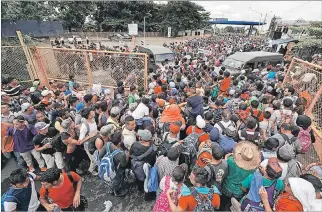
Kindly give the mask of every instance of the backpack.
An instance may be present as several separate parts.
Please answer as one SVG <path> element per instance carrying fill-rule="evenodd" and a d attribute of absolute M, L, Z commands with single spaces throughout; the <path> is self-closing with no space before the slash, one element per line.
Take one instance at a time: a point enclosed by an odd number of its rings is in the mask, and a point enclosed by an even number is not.
<path fill-rule="evenodd" d="M 131 169 L 132 169 L 136 177 L 139 181 L 144 181 L 146 177 L 143 168 L 143 166 L 145 162 L 142 160 L 154 151 L 156 147 L 155 146 L 153 143 L 148 150 L 146 152 L 139 156 L 136 156 L 132 155 L 131 165 Z"/>
<path fill-rule="evenodd" d="M 254 134 L 248 134 L 246 130 L 247 129 L 243 129 L 242 131 L 241 129 L 241 137 L 245 138 L 245 140 L 252 142 L 256 144 L 259 144 L 260 137 L 260 133 L 255 131 Z"/>
<path fill-rule="evenodd" d="M 260 211 L 265 211 L 263 205 L 261 201 L 259 202 L 254 201 L 250 200 L 249 196 L 251 196 L 251 192 L 252 186 L 254 186 L 256 185 L 252 182 L 250 190 L 243 201 L 241 205 L 241 211 L 247 212 Z M 267 190 L 269 204 L 272 209 L 274 205 L 274 200 L 277 194 L 276 189 L 277 180 L 275 180 L 270 187 L 265 187 L 266 192 Z M 253 181 L 255 177 L 255 175 L 254 174 Z M 256 192 L 258 192 L 257 190 Z"/>
<path fill-rule="evenodd" d="M 89 139 L 88 144 L 88 150 L 91 155 L 95 154 L 94 153 L 97 149 L 95 144 L 97 139 L 98 138 L 102 140 L 103 142 L 103 137 L 102 139 L 101 135 L 97 134 L 99 135 L 94 136 L 93 138 Z"/>
<path fill-rule="evenodd" d="M 51 140 L 52 147 L 58 152 L 64 152 L 65 149 L 66 151 L 67 146 L 68 145 L 66 145 L 62 142 L 60 133 L 59 133 L 55 135 Z"/>
<path fill-rule="evenodd" d="M 218 109 L 214 110 L 214 122 L 217 123 L 221 121 L 222 121 L 222 117 L 223 109 L 221 108 L 216 108 Z"/>
<path fill-rule="evenodd" d="M 291 124 L 293 123 L 293 118 L 294 114 L 293 112 L 289 115 L 283 112 L 283 110 L 280 110 L 280 113 L 281 119 L 277 126 L 279 130 L 280 128 L 284 123 Z"/>
<path fill-rule="evenodd" d="M 222 135 L 226 135 L 225 136 L 229 135 L 229 137 L 235 137 L 237 136 L 237 132 L 235 129 L 235 132 L 231 132 L 231 131 L 227 129 L 229 126 L 233 126 L 236 130 L 236 126 L 233 124 L 232 120 L 231 122 L 226 129 L 224 126 L 221 122 L 217 122 L 217 124 L 221 127 L 222 131 Z"/>
<path fill-rule="evenodd" d="M 203 135 L 207 133 L 203 132 L 198 135 L 195 131 L 195 126 L 193 126 L 192 129 L 192 133 L 185 138 L 183 144 L 183 150 L 182 154 L 186 155 L 188 157 L 189 161 L 187 161 L 190 165 L 191 163 L 191 159 L 195 157 L 197 154 L 198 150 L 199 138 Z"/>
<path fill-rule="evenodd" d="M 230 138 L 224 135 L 219 135 L 219 138 L 218 143 L 221 147 L 224 150 L 225 154 L 232 153 L 235 146 L 237 144 L 233 138 Z"/>
<path fill-rule="evenodd" d="M 281 148 L 282 146 L 286 146 L 287 149 L 293 149 L 293 153 L 292 158 L 295 158 L 296 153 L 294 152 L 296 152 L 295 149 L 295 143 L 294 145 L 296 138 L 297 137 L 292 137 L 290 140 L 288 136 L 284 134 L 280 134 L 283 138 L 285 142 L 284 143 L 281 147 L 278 148 Z"/>
<path fill-rule="evenodd" d="M 158 169 L 156 164 L 153 164 L 155 165 L 151 168 L 150 168 L 149 172 L 148 181 L 148 192 L 156 192 L 158 189 L 159 184 L 158 179 Z"/>
<path fill-rule="evenodd" d="M 300 131 L 298 135 L 298 138 L 301 144 L 302 150 L 303 153 L 307 152 L 312 142 L 311 137 L 310 130 L 311 132 L 311 127 L 309 127 L 309 128 L 305 130 L 301 127 L 299 127 L 300 129 Z"/>
<path fill-rule="evenodd" d="M 194 209 L 193 211 L 197 212 L 202 211 L 214 211 L 214 209 L 212 205 L 212 201 L 214 193 L 214 189 L 212 188 L 210 189 L 208 193 L 207 198 L 202 197 L 193 186 L 191 189 L 190 187 L 191 193 L 191 194 L 195 199 L 197 201 L 197 205 Z"/>
<path fill-rule="evenodd" d="M 158 156 L 165 155 L 163 156 L 167 156 L 167 153 L 170 148 L 176 143 L 178 142 L 176 141 L 175 141 L 171 143 L 168 142 L 168 138 L 169 134 L 168 132 L 165 136 L 165 138 L 163 142 L 161 144 L 158 149 Z"/>
<path fill-rule="evenodd" d="M 114 156 L 121 152 L 122 151 L 118 149 L 111 153 L 110 150 L 111 141 L 106 144 L 106 153 L 104 157 L 102 159 L 99 166 L 99 176 L 101 179 L 109 182 L 110 181 L 116 176 L 115 170 L 116 170 L 114 162 Z"/>

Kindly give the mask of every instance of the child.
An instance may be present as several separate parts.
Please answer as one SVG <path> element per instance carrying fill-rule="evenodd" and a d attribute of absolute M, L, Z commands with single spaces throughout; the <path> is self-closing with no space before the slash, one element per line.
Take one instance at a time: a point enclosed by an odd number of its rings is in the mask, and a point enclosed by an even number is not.
<path fill-rule="evenodd" d="M 74 75 L 72 74 L 69 75 L 68 88 L 71 93 L 73 91 L 73 87 L 75 83 Z"/>

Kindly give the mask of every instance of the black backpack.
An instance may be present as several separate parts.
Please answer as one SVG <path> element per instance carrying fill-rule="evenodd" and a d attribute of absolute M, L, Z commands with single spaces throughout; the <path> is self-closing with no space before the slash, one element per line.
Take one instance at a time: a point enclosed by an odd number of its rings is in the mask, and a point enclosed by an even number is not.
<path fill-rule="evenodd" d="M 250 111 L 251 117 L 252 117 L 256 120 L 257 128 L 256 126 L 256 131 L 259 132 L 259 119 L 262 113 L 262 111 L 259 111 L 257 115 L 255 116 L 254 112 L 251 108 Z"/>
<path fill-rule="evenodd" d="M 60 133 L 57 133 L 52 139 L 52 147 L 58 152 L 63 152 L 67 149 L 67 145 L 65 145 L 62 141 Z"/>
<path fill-rule="evenodd" d="M 248 134 L 246 130 L 247 129 L 243 129 L 242 131 L 241 129 L 241 136 L 245 138 L 248 141 L 252 142 L 256 144 L 259 144 L 260 140 L 260 133 L 255 131 L 254 134 Z"/>
<path fill-rule="evenodd" d="M 171 143 L 168 142 L 168 138 L 169 134 L 168 132 L 165 136 L 165 140 L 162 143 L 158 148 L 158 152 L 157 150 L 158 156 L 165 155 L 163 156 L 167 156 L 167 154 L 169 150 L 174 144 L 178 142 L 179 141 L 175 141 Z"/>

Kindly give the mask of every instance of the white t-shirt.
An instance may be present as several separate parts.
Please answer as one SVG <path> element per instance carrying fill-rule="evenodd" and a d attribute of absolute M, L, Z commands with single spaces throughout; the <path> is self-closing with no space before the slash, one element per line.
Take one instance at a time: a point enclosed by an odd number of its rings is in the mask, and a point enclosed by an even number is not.
<path fill-rule="evenodd" d="M 80 128 L 80 132 L 79 139 L 80 140 L 84 139 L 86 136 L 94 133 L 97 133 L 97 125 L 95 121 L 92 123 L 88 123 L 89 125 L 89 129 L 90 129 L 88 133 L 88 130 L 84 122 L 82 124 Z"/>
<path fill-rule="evenodd" d="M 149 108 L 144 104 L 142 103 L 141 102 L 133 112 L 132 114 L 133 118 L 137 120 L 143 118 L 145 116 L 149 115 Z"/>

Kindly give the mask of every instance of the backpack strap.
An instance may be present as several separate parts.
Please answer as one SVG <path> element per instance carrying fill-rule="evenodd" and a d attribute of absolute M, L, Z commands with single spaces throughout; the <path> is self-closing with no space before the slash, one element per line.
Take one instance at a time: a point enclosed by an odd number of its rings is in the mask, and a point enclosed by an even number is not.
<path fill-rule="evenodd" d="M 85 124 L 87 131 L 86 135 L 89 135 L 90 129 L 89 123 L 86 121 L 82 122 Z"/>
<path fill-rule="evenodd" d="M 221 127 L 222 131 L 222 134 L 225 135 L 224 131 L 225 129 L 224 125 L 220 122 L 222 121 L 217 122 L 217 124 Z"/>
<path fill-rule="evenodd" d="M 152 152 L 154 147 L 153 148 L 153 143 L 148 150 L 144 153 L 142 155 L 136 156 L 132 156 L 132 158 L 137 160 L 140 161 L 142 160 Z"/>
<path fill-rule="evenodd" d="M 292 144 L 291 140 L 289 139 L 287 135 L 281 133 L 280 135 L 282 136 L 284 140 L 284 144 L 283 144 L 284 146 L 285 142 L 289 142 L 287 143 Z M 293 137 L 292 136 L 292 138 L 293 138 Z"/>
<path fill-rule="evenodd" d="M 77 182 L 75 182 L 70 171 L 68 171 L 67 174 L 68 178 L 73 185 L 73 186 L 76 192 L 77 186 Z"/>

